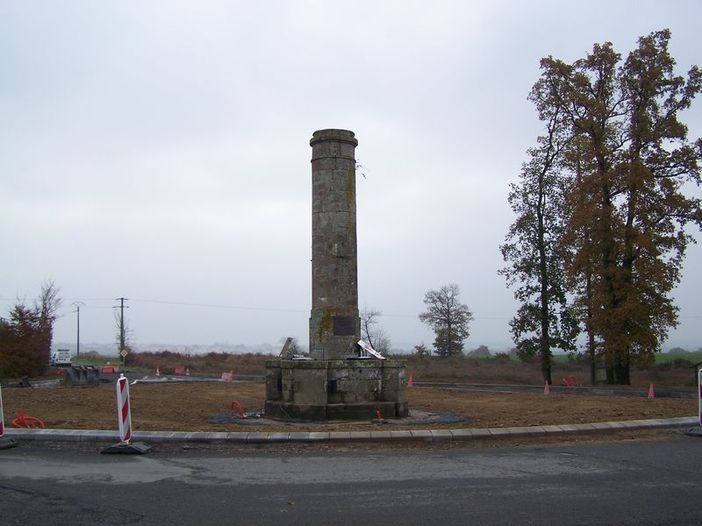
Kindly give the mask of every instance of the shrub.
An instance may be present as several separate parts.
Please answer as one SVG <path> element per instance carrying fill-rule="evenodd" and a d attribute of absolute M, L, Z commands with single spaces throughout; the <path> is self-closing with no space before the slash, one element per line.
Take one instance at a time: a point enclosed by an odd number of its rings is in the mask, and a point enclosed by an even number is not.
<path fill-rule="evenodd" d="M 693 362 L 685 358 L 677 358 L 672 361 L 672 367 L 675 368 L 692 368 L 693 366 Z"/>

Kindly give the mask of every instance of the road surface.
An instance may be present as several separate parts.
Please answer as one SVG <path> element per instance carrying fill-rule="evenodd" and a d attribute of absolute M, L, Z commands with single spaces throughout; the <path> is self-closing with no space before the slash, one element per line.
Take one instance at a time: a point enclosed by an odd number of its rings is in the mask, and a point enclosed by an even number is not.
<path fill-rule="evenodd" d="M 679 525 L 702 524 L 702 438 L 671 434 L 663 440 L 488 449 L 455 448 L 395 451 L 276 450 L 207 450 L 174 448 L 141 456 L 98 455 L 98 449 L 81 451 L 27 445 L 0 452 L 0 525 L 165 525 L 169 524 L 218 525 L 343 525 L 366 526 L 377 524 L 420 525 L 498 524 L 573 525 Z"/>

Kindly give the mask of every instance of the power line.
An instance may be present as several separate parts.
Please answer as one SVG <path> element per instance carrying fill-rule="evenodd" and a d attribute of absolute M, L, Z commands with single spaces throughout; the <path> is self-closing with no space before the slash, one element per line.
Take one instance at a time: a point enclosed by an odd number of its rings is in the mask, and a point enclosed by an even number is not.
<path fill-rule="evenodd" d="M 307 313 L 310 309 L 290 309 L 270 307 L 263 307 L 240 305 L 215 304 L 181 301 L 160 300 L 154 299 L 132 298 L 128 301 L 143 303 L 204 308 L 227 309 L 237 310 L 271 312 L 298 313 Z M 512 319 L 513 316 L 475 316 L 472 321 L 484 321 L 491 320 L 496 321 Z M 383 312 L 378 316 L 396 318 L 416 318 L 419 314 L 387 313 Z M 114 298 L 63 298 L 67 301 L 114 301 Z M 118 308 L 115 306 L 95 306 L 85 305 L 84 308 L 93 309 L 107 309 Z M 677 319 L 701 319 L 702 315 L 680 315 Z M 0 301 L 18 301 L 17 298 L 0 298 Z"/>
<path fill-rule="evenodd" d="M 132 298 L 130 301 L 144 303 L 149 303 L 170 305 L 183 306 L 226 309 L 245 310 L 255 311 L 276 312 L 305 313 L 309 311 L 309 309 L 289 309 L 266 307 L 259 307 L 236 305 L 208 304 L 201 303 L 181 302 L 161 300 L 145 299 Z"/>
<path fill-rule="evenodd" d="M 307 313 L 310 309 L 287 309 L 267 307 L 258 307 L 235 305 L 209 304 L 171 301 L 161 300 L 132 298 L 130 301 L 136 302 L 183 306 L 229 309 L 272 312 Z M 416 318 L 418 314 L 408 314 L 380 313 L 379 317 Z M 474 317 L 473 320 L 506 320 L 511 319 L 511 317 Z"/>
<path fill-rule="evenodd" d="M 70 302 L 77 301 L 113 301 L 113 298 L 87 298 L 81 297 L 79 298 L 60 298 L 64 301 L 68 301 Z M 13 298 L 4 298 L 0 297 L 0 301 L 21 301 L 18 297 Z"/>

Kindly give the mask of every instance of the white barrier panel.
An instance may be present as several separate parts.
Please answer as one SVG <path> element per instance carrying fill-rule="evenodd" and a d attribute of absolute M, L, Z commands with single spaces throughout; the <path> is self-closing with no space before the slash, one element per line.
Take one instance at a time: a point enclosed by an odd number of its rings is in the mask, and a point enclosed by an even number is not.
<path fill-rule="evenodd" d="M 4 434 L 4 413 L 2 399 L 2 390 L 0 386 L 0 439 Z"/>
<path fill-rule="evenodd" d="M 0 450 L 3 450 L 15 447 L 18 445 L 16 441 L 8 436 L 4 435 L 5 431 L 4 422 L 4 412 L 2 400 L 2 393 L 0 387 Z"/>
<path fill-rule="evenodd" d="M 117 404 L 118 418 L 118 425 L 121 442 L 128 444 L 132 436 L 129 391 L 129 385 L 128 380 L 122 373 L 116 383 Z"/>
<path fill-rule="evenodd" d="M 129 443 L 132 437 L 131 420 L 131 411 L 129 395 L 129 383 L 124 374 L 120 374 L 120 378 L 116 382 L 118 425 L 121 442 L 106 448 L 101 451 L 102 454 L 143 454 L 151 450 L 149 445 L 139 442 Z"/>
<path fill-rule="evenodd" d="M 365 353 L 369 354 L 373 356 L 378 359 L 384 360 L 385 358 L 368 344 L 364 341 L 360 339 L 357 343 Z"/>

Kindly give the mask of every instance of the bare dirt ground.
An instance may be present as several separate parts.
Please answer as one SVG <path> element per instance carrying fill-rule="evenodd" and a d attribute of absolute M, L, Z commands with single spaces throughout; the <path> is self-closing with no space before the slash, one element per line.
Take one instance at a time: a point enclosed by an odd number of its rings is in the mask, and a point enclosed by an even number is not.
<path fill-rule="evenodd" d="M 477 428 L 580 423 L 688 416 L 696 414 L 698 401 L 691 399 L 656 399 L 616 397 L 521 393 L 481 393 L 432 388 L 409 388 L 408 396 L 411 412 L 450 413 L 464 418 L 464 422 L 411 424 L 408 420 L 389 421 L 382 427 L 391 429 L 414 428 L 431 429 L 468 427 Z M 245 422 L 214 423 L 212 417 L 229 415 L 234 401 L 238 399 L 247 412 L 264 407 L 264 385 L 254 383 L 205 383 L 137 384 L 130 387 L 133 426 L 135 430 L 152 431 L 340 431 L 377 429 L 380 424 L 369 422 L 289 423 L 247 418 Z M 7 388 L 3 390 L 4 412 L 7 427 L 11 427 L 13 418 L 19 410 L 42 419 L 48 428 L 69 429 L 116 429 L 116 405 L 114 385 L 104 384 L 97 387 L 68 387 L 27 389 Z"/>

